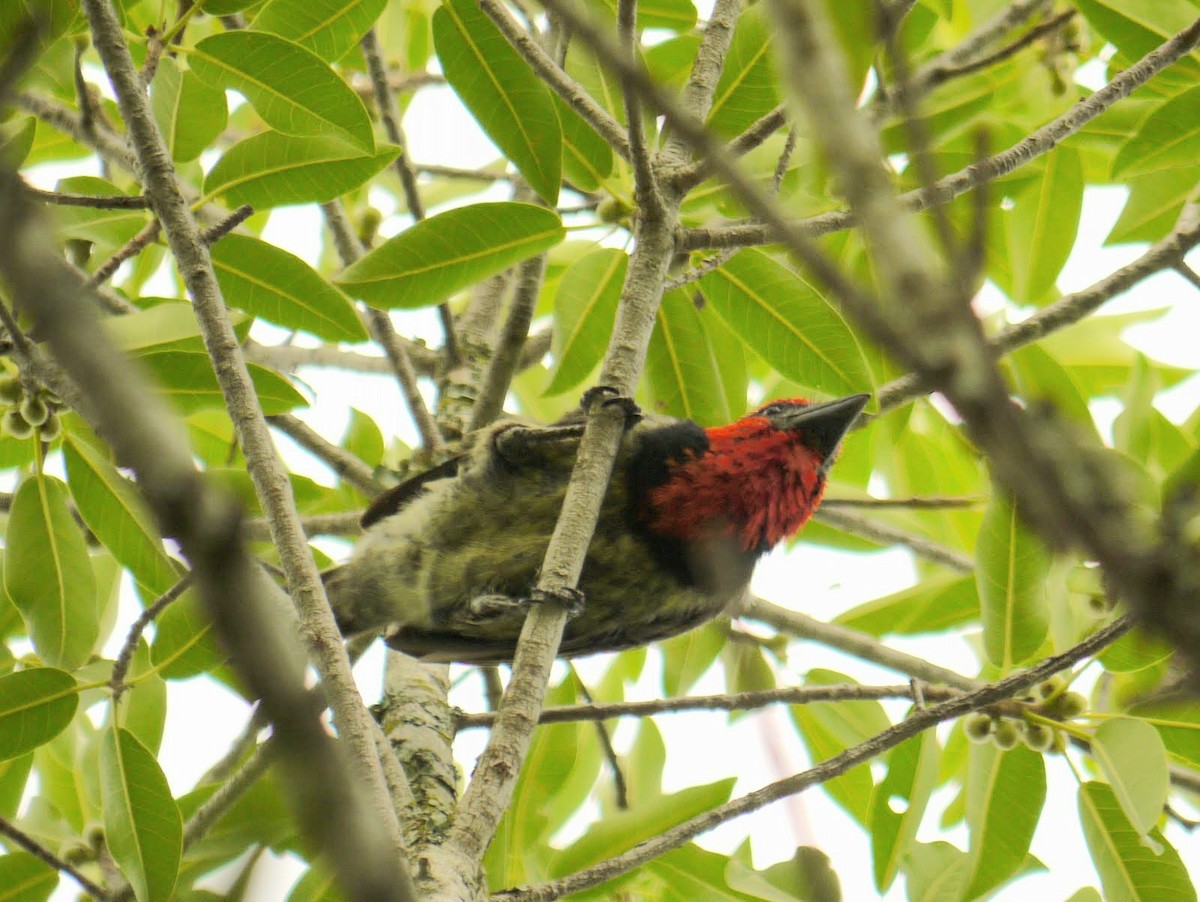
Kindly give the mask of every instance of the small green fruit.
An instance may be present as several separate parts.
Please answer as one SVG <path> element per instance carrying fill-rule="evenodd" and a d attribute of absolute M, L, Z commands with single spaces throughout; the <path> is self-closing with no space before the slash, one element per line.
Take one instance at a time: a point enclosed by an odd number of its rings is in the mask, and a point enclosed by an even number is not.
<path fill-rule="evenodd" d="M 1049 751 L 1054 743 L 1054 730 L 1042 724 L 1030 723 L 1025 723 L 1022 732 L 1022 738 L 1026 746 L 1039 753 Z"/>
<path fill-rule="evenodd" d="M 0 379 L 0 402 L 7 404 L 15 404 L 19 402 L 23 394 L 23 387 L 19 378 L 15 376 L 7 376 Z"/>
<path fill-rule="evenodd" d="M 62 433 L 62 427 L 61 420 L 56 413 L 51 413 L 44 423 L 39 428 L 39 434 L 40 440 L 47 443 L 52 442 L 59 438 Z"/>
<path fill-rule="evenodd" d="M 996 726 L 992 738 L 995 745 L 1002 750 L 1009 750 L 1015 747 L 1020 740 L 1020 732 L 1015 724 L 1009 720 L 1002 720 Z"/>
<path fill-rule="evenodd" d="M 36 395 L 27 394 L 21 402 L 19 407 L 22 417 L 33 426 L 39 426 L 46 422 L 49 415 L 49 409 L 44 401 Z"/>
<path fill-rule="evenodd" d="M 1078 692 L 1067 692 L 1056 699 L 1054 705 L 1054 713 L 1064 719 L 1075 718 L 1088 709 L 1088 699 Z"/>
<path fill-rule="evenodd" d="M 0 429 L 6 434 L 18 440 L 24 440 L 29 438 L 33 435 L 34 427 L 15 409 L 9 409 L 0 420 Z"/>
<path fill-rule="evenodd" d="M 964 733 L 970 742 L 979 743 L 986 742 L 992 735 L 995 724 L 994 718 L 985 713 L 976 711 L 965 716 L 962 722 Z"/>

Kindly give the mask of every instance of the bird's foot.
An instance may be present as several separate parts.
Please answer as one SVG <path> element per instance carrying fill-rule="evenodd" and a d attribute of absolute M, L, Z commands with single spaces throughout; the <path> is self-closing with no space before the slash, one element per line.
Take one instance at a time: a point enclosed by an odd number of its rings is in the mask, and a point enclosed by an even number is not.
<path fill-rule="evenodd" d="M 581 398 L 580 409 L 586 413 L 591 410 L 593 406 L 598 404 L 607 407 L 618 407 L 626 417 L 627 425 L 631 425 L 641 419 L 642 415 L 641 409 L 631 397 L 621 394 L 615 387 L 604 385 L 596 385 L 586 390 Z"/>
<path fill-rule="evenodd" d="M 546 590 L 534 589 L 530 601 L 537 603 L 544 603 L 548 602 L 560 604 L 565 610 L 569 619 L 573 619 L 583 613 L 585 605 L 585 597 L 582 591 L 576 588 L 562 588 L 555 590 Z"/>
<path fill-rule="evenodd" d="M 466 618 L 473 622 L 484 623 L 508 617 L 526 615 L 534 600 L 528 596 L 512 596 L 501 594 L 486 594 L 473 597 L 466 606 Z"/>
<path fill-rule="evenodd" d="M 533 604 L 556 603 L 565 608 L 569 618 L 573 618 L 582 613 L 584 606 L 584 594 L 577 589 L 565 589 L 549 591 L 535 589 L 527 596 L 513 596 L 495 593 L 476 596 L 466 605 L 466 618 L 475 623 L 484 623 L 515 616 L 525 617 Z"/>

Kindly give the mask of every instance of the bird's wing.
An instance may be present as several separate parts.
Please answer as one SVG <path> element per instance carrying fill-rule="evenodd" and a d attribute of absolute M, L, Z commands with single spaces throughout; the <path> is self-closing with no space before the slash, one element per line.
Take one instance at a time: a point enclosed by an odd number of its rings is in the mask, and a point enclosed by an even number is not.
<path fill-rule="evenodd" d="M 432 482 L 457 475 L 461 463 L 467 455 L 457 455 L 397 485 L 375 499 L 363 514 L 360 522 L 364 529 L 385 518 L 396 514 L 415 498 Z"/>

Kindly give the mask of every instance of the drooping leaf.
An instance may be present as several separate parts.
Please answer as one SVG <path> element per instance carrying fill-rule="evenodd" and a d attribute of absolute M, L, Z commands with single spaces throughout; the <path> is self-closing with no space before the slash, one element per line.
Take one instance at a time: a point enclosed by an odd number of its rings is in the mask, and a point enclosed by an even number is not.
<path fill-rule="evenodd" d="M 365 108 L 353 90 L 318 56 L 300 45 L 271 34 L 246 30 L 234 30 L 211 36 L 198 42 L 188 55 L 190 69 L 206 83 L 242 93 L 267 124 L 284 134 L 336 137 L 370 155 L 375 149 L 372 125 Z"/>
<path fill-rule="evenodd" d="M 683 289 L 674 289 L 663 296 L 647 353 L 645 374 L 651 390 L 656 411 L 692 420 L 705 427 L 728 422 L 735 417 L 724 391 L 719 362 L 707 336 L 700 315 L 687 291 Z"/>
<path fill-rule="evenodd" d="M 984 645 L 989 661 L 1006 672 L 1035 653 L 1045 639 L 1049 623 L 1045 594 L 1045 579 L 1049 566 L 1049 558 L 1043 543 L 1020 519 L 1015 507 L 1005 499 L 996 495 L 986 509 L 976 548 L 976 575 L 984 629 Z"/>
<path fill-rule="evenodd" d="M 1009 250 L 1008 258 L 1014 272 L 1010 292 L 1017 303 L 1042 303 L 1056 296 L 1055 281 L 1073 247 L 1081 213 L 1084 184 L 1082 166 L 1077 152 L 1069 148 L 1060 148 L 1046 157 L 1038 179 L 1018 193 L 1013 200 L 1013 209 L 1007 213 L 1006 232 Z"/>
<path fill-rule="evenodd" d="M 559 394 L 578 385 L 601 360 L 611 331 L 628 263 L 628 255 L 618 249 L 600 248 L 571 264 L 562 274 L 555 296 L 552 350 L 556 363 L 550 383 L 546 389 L 546 395 Z"/>
<path fill-rule="evenodd" d="M 216 639 L 211 622 L 194 591 L 189 589 L 160 615 L 156 623 L 157 628 L 151 650 L 152 662 L 164 679 L 186 679 L 210 670 L 221 664 L 226 658 Z"/>
<path fill-rule="evenodd" d="M 875 882 L 880 891 L 886 891 L 899 872 L 900 866 L 915 840 L 916 834 L 936 782 L 940 749 L 935 732 L 927 731 L 894 747 L 887 759 L 888 773 L 876 787 L 872 797 L 869 820 L 871 831 Z"/>
<path fill-rule="evenodd" d="M 50 741 L 70 724 L 78 707 L 79 697 L 76 680 L 68 673 L 54 668 L 36 667 L 0 676 L 0 761 L 7 761 L 21 756 Z"/>
<path fill-rule="evenodd" d="M 775 73 L 771 55 L 772 46 L 763 8 L 759 6 L 749 6 L 739 16 L 713 100 L 708 119 L 709 126 L 720 135 L 730 137 L 737 135 L 761 117 L 776 107 L 780 103 L 779 82 Z"/>
<path fill-rule="evenodd" d="M 1046 773 L 1042 755 L 1020 746 L 1003 752 L 991 743 L 970 745 L 965 818 L 971 831 L 969 883 L 964 898 L 975 898 L 988 892 L 1018 872 L 1026 858 L 1046 797 Z"/>
<path fill-rule="evenodd" d="M 163 593 L 179 579 L 179 570 L 164 551 L 161 536 L 144 501 L 135 487 L 93 446 L 69 431 L 64 437 L 63 448 L 69 482 L 76 505 L 89 528 L 121 564 L 129 569 L 138 581 L 156 593 Z"/>
<path fill-rule="evenodd" d="M 435 305 L 462 289 L 556 245 L 566 234 L 556 213 L 541 207 L 518 203 L 486 203 L 457 208 L 423 220 L 368 253 L 341 273 L 335 281 L 353 295 L 380 309 L 415 308 Z"/>
<path fill-rule="evenodd" d="M 1170 786 L 1165 745 L 1154 727 L 1139 718 L 1118 717 L 1105 720 L 1097 728 L 1091 740 L 1092 754 L 1107 778 L 1112 791 L 1130 825 L 1141 834 L 1146 834 L 1153 829 L 1161 816 Z"/>
<path fill-rule="evenodd" d="M 548 90 L 478 5 L 470 0 L 446 0 L 433 15 L 433 33 L 439 59 L 448 82 L 488 136 L 513 163 L 537 193 L 549 204 L 556 203 L 560 186 L 562 157 L 559 119 Z"/>
<path fill-rule="evenodd" d="M 814 761 L 823 761 L 887 729 L 891 724 L 882 706 L 877 701 L 864 701 L 851 704 L 824 702 L 790 706 L 790 713 Z M 822 785 L 832 798 L 866 828 L 869 824 L 874 784 L 868 764 L 864 763 L 854 767 Z M 826 685 L 856 682 L 849 677 L 826 669 L 814 669 L 805 674 L 806 685 Z"/>
<path fill-rule="evenodd" d="M 695 26 L 697 21 L 697 11 L 693 0 L 646 0 L 637 4 L 637 28 L 659 28 L 679 32 L 686 32 Z M 617 0 L 598 0 L 598 4 L 602 4 L 615 17 Z"/>
<path fill-rule="evenodd" d="M 227 101 L 223 90 L 204 82 L 189 70 L 181 70 L 171 57 L 165 55 L 159 62 L 151 93 L 152 112 L 173 159 L 177 162 L 187 162 L 197 159 L 226 127 L 228 116 Z"/>
<path fill-rule="evenodd" d="M 8 518 L 4 575 L 6 593 L 24 617 L 38 655 L 48 664 L 71 671 L 85 662 L 92 652 L 99 633 L 96 584 L 85 541 L 69 510 L 66 486 L 59 479 L 38 473 L 24 480 L 17 489 Z"/>
<path fill-rule="evenodd" d="M 1149 832 L 1149 842 L 1131 825 L 1109 786 L 1099 782 L 1086 782 L 1080 789 L 1078 798 L 1079 814 L 1085 839 L 1100 877 L 1106 902 L 1195 902 L 1196 890 L 1178 853 L 1155 828 Z"/>
<path fill-rule="evenodd" d="M 165 777 L 154 757 L 131 732 L 120 728 L 111 728 L 104 733 L 100 754 L 100 767 L 106 842 L 113 857 L 134 889 L 139 902 L 169 902 L 176 883 L 182 851 L 182 819 Z"/>
<path fill-rule="evenodd" d="M 330 284 L 300 258 L 278 247 L 254 237 L 230 233 L 213 246 L 211 252 L 214 269 L 225 300 L 230 305 L 289 329 L 302 330 L 330 341 L 365 341 L 367 334 L 349 299 Z"/>

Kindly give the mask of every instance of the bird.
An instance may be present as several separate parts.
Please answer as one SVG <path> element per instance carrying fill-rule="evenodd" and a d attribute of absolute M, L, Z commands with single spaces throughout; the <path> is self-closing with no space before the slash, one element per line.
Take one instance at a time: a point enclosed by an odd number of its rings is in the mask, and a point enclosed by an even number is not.
<path fill-rule="evenodd" d="M 731 424 L 705 428 L 690 420 L 634 412 L 620 444 L 613 473 L 579 580 L 580 605 L 566 625 L 559 655 L 564 658 L 637 647 L 684 632 L 740 605 L 759 557 L 806 524 L 821 501 L 827 476 L 844 438 L 871 396 L 859 393 L 824 403 L 795 399 L 773 400 Z M 547 426 L 503 420 L 476 433 L 461 453 L 377 497 L 362 517 L 363 533 L 347 562 L 323 574 L 334 615 L 344 635 L 383 629 L 388 646 L 426 661 L 489 664 L 511 661 L 570 478 L 583 429 L 582 416 Z"/>

